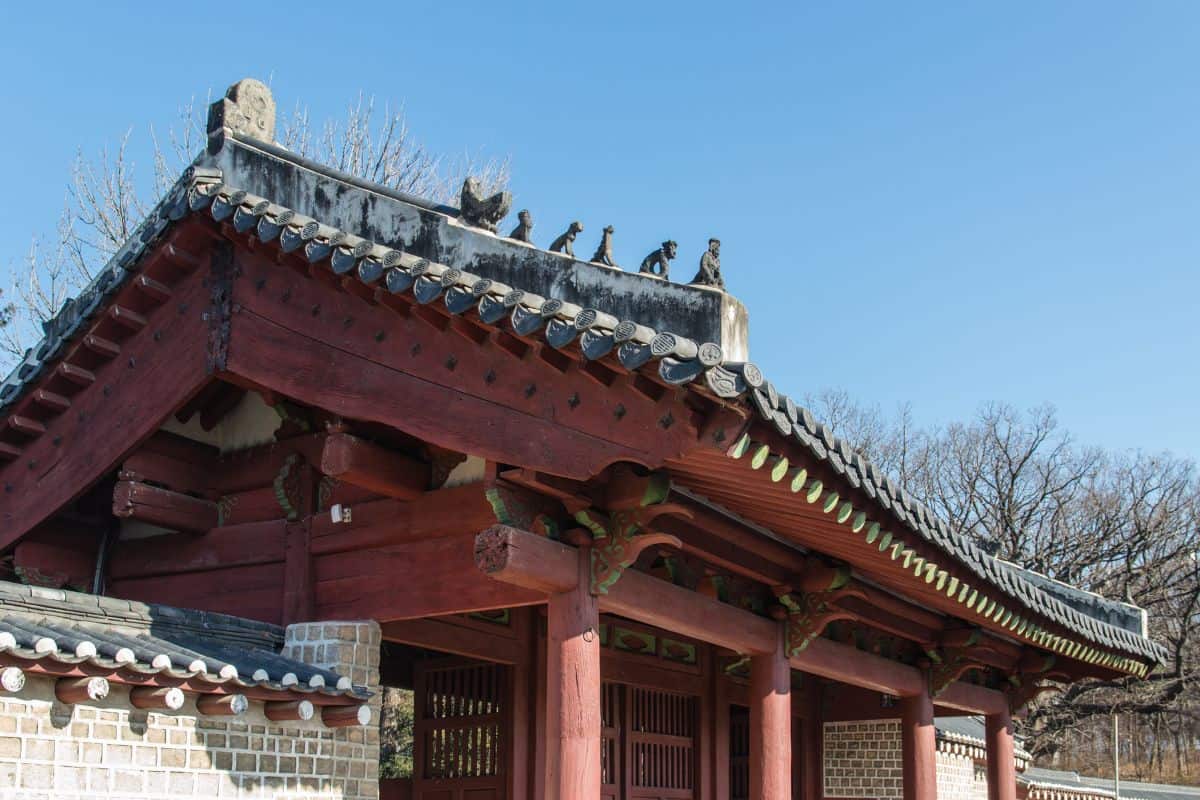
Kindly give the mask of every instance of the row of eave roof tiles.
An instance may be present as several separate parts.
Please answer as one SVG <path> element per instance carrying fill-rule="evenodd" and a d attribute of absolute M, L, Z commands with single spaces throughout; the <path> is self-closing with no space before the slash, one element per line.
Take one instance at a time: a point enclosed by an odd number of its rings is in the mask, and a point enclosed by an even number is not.
<path fill-rule="evenodd" d="M 719 344 L 698 342 L 614 317 L 602 311 L 544 297 L 402 252 L 336 229 L 240 189 L 223 184 L 218 168 L 190 167 L 127 243 L 75 302 L 45 325 L 46 337 L 0 386 L 0 413 L 13 404 L 105 301 L 121 287 L 142 256 L 173 222 L 206 210 L 213 219 L 289 252 L 299 252 L 312 263 L 327 262 L 336 274 L 353 275 L 369 285 L 381 284 L 394 294 L 411 293 L 418 303 L 427 304 L 441 297 L 449 313 L 461 314 L 474 309 L 483 323 L 498 326 L 507 316 L 515 332 L 525 337 L 541 333 L 552 347 L 563 348 L 578 340 L 584 357 L 598 360 L 613 353 L 624 368 L 637 371 L 653 362 L 662 380 L 680 386 L 702 378 L 704 387 L 719 398 L 748 400 L 762 418 L 881 505 L 919 537 L 954 555 L 978 577 L 1016 597 L 1032 611 L 1091 638 L 1095 643 L 1162 663 L 1166 651 L 1153 642 L 1083 614 L 1037 588 L 938 520 L 932 513 L 804 409 L 777 391 L 754 364 L 725 362 Z"/>

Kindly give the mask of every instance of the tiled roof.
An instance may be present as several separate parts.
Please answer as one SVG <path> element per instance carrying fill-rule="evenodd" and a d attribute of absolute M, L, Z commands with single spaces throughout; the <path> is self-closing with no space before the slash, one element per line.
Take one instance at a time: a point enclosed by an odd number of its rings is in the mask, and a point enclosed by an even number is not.
<path fill-rule="evenodd" d="M 1078 772 L 1031 767 L 1018 776 L 1018 783 L 1029 787 L 1061 792 L 1068 794 L 1115 798 L 1112 779 L 1081 776 Z M 1120 780 L 1120 799 L 1125 800 L 1200 800 L 1200 787 L 1149 783 Z"/>
<path fill-rule="evenodd" d="M 577 346 L 588 360 L 614 356 L 626 370 L 654 370 L 663 381 L 675 385 L 691 385 L 716 398 L 745 403 L 782 436 L 799 445 L 898 520 L 912 534 L 956 558 L 986 586 L 996 587 L 1029 610 L 1090 640 L 1102 648 L 1161 663 L 1167 657 L 1164 649 L 1150 640 L 1084 614 L 1026 580 L 1018 571 L 982 551 L 962 534 L 951 529 L 804 408 L 779 391 L 752 362 L 727 362 L 720 346 L 649 328 L 633 320 L 620 320 L 605 311 L 545 297 L 362 238 L 223 182 L 220 169 L 195 165 L 186 171 L 128 242 L 80 296 L 45 326 L 46 337 L 0 386 L 0 414 L 42 373 L 76 332 L 132 274 L 140 258 L 176 220 L 201 213 L 287 252 L 302 254 L 309 262 L 327 264 L 334 272 L 413 297 L 420 304 L 439 302 L 453 315 L 473 310 L 484 324 L 509 324 L 520 336 L 541 336 L 553 348 Z M 1068 654 L 1077 652 L 1077 644 L 1046 633 L 1046 643 Z M 1014 627 L 1026 618 L 1010 613 Z M 231 139 L 225 147 L 242 146 Z"/>
<path fill-rule="evenodd" d="M 370 696 L 364 688 L 352 686 L 349 678 L 277 654 L 283 638 L 280 627 L 230 616 L 0 581 L 0 655 L 13 656 L 31 665 L 46 661 L 67 665 L 87 665 L 108 673 L 126 673 L 142 678 L 160 677 L 189 682 L 200 690 L 237 691 L 255 689 L 260 696 L 279 695 L 279 699 L 336 698 L 348 704 L 363 702 Z"/>

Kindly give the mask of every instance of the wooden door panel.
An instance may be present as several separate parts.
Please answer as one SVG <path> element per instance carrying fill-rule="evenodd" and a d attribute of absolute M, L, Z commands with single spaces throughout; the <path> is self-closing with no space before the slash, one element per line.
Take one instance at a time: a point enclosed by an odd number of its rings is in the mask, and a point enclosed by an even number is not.
<path fill-rule="evenodd" d="M 507 716 L 509 707 L 507 666 L 453 658 L 418 663 L 414 669 L 414 800 L 504 800 L 509 751 Z"/>
<path fill-rule="evenodd" d="M 690 800 L 694 799 L 697 770 L 696 759 L 696 741 L 698 722 L 698 697 L 638 687 L 628 687 L 627 696 L 626 752 L 628 756 L 627 779 L 627 797 L 631 800 Z"/>

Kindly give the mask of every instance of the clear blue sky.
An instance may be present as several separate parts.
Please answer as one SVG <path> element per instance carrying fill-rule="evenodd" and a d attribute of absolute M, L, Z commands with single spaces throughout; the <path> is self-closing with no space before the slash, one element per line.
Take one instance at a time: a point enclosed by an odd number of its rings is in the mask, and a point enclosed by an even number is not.
<path fill-rule="evenodd" d="M 148 167 L 147 123 L 166 124 L 181 103 L 247 75 L 270 79 L 282 110 L 302 101 L 317 119 L 338 115 L 358 90 L 407 105 L 413 129 L 435 150 L 511 155 L 516 208 L 531 208 L 543 246 L 574 217 L 588 225 L 579 249 L 589 251 L 604 224 L 614 224 L 617 261 L 629 268 L 668 236 L 682 245 L 675 272 L 689 279 L 708 236 L 719 236 L 728 287 L 750 307 L 752 356 L 782 389 L 794 395 L 832 385 L 888 409 L 909 400 L 920 423 L 964 418 L 985 401 L 1057 405 L 1063 423 L 1087 443 L 1200 455 L 1197 414 L 1200 295 L 1200 4 L 1192 2 L 916 3 L 642 3 L 585 8 L 568 2 L 527 10 L 514 3 L 352 3 L 230 5 L 10 4 L 3 13 L 0 168 L 5 178 L 0 265 L 17 263 L 34 232 L 52 230 L 75 149 L 93 152 L 137 125 L 134 154 Z"/>

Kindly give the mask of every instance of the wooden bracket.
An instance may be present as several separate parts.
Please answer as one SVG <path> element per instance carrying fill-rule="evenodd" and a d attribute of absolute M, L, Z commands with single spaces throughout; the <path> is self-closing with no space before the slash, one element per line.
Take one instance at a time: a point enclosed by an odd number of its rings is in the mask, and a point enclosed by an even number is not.
<path fill-rule="evenodd" d="M 639 533 L 656 515 L 643 514 L 638 511 L 619 511 L 608 514 L 589 509 L 575 513 L 575 519 L 592 533 L 594 544 L 590 547 L 591 569 L 591 593 L 596 596 L 607 594 L 628 567 L 632 566 L 647 547 L 659 545 L 681 548 L 682 544 L 678 538 L 669 534 L 651 532 Z M 683 509 L 676 509 L 674 513 L 680 513 Z"/>
<path fill-rule="evenodd" d="M 855 613 L 837 606 L 838 601 L 847 597 L 854 597 L 866 601 L 866 595 L 850 583 L 850 567 L 833 568 L 823 588 L 815 588 L 801 592 L 791 592 L 789 587 L 775 587 L 780 604 L 786 609 L 786 650 L 789 657 L 797 655 L 805 650 L 811 642 L 821 634 L 830 623 L 844 619 L 859 619 Z"/>
<path fill-rule="evenodd" d="M 954 682 L 971 670 L 987 668 L 985 664 L 971 656 L 980 646 L 983 634 L 978 628 L 948 631 L 942 638 L 940 645 L 927 649 L 926 654 L 930 662 L 927 672 L 930 688 L 930 695 L 936 698 Z"/>
<path fill-rule="evenodd" d="M 498 523 L 552 538 L 559 538 L 559 526 L 551 512 L 551 504 L 546 498 L 523 489 L 503 482 L 494 482 L 485 489 L 485 495 L 492 509 Z"/>
<path fill-rule="evenodd" d="M 662 545 L 682 549 L 682 542 L 673 535 L 647 530 L 655 518 L 668 514 L 692 517 L 691 511 L 681 505 L 664 502 L 670 493 L 670 482 L 665 473 L 658 472 L 645 476 L 638 476 L 623 467 L 614 471 L 606 492 L 609 510 L 583 509 L 575 513 L 575 519 L 593 534 L 593 543 L 590 548 L 591 570 L 590 592 L 595 596 L 607 594 L 628 567 L 632 566 L 647 547 Z"/>
<path fill-rule="evenodd" d="M 274 495 L 287 520 L 294 521 L 308 514 L 304 496 L 305 487 L 303 474 L 307 464 L 298 453 L 288 455 L 273 482 Z"/>
<path fill-rule="evenodd" d="M 1022 653 L 1017 665 L 1017 670 L 1008 676 L 1008 686 L 1005 691 L 1009 699 L 1010 713 L 1015 714 L 1040 694 L 1055 688 L 1038 681 L 1057 678 L 1070 681 L 1066 675 L 1052 671 L 1057 661 L 1055 654 L 1026 647 Z"/>

